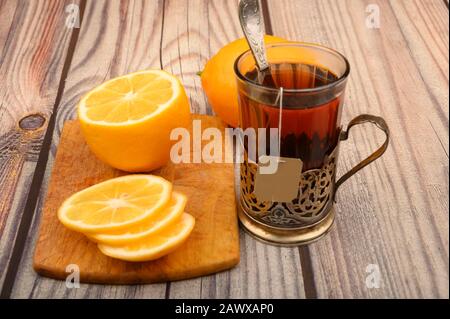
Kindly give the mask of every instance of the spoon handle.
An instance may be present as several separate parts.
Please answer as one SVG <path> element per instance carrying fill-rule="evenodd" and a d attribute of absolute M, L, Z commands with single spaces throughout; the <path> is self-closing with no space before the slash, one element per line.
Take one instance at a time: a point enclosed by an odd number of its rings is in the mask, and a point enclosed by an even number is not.
<path fill-rule="evenodd" d="M 239 17 L 242 29 L 256 61 L 259 71 L 263 71 L 269 68 L 264 41 L 264 23 L 258 0 L 239 0 Z"/>

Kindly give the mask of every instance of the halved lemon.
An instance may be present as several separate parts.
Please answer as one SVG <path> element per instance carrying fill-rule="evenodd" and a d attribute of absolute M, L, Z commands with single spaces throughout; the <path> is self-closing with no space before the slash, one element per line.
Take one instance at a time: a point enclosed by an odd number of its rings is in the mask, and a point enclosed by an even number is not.
<path fill-rule="evenodd" d="M 195 220 L 191 215 L 184 213 L 178 222 L 169 226 L 161 232 L 137 242 L 132 243 L 124 246 L 110 246 L 99 243 L 98 247 L 102 253 L 113 258 L 134 262 L 154 260 L 172 252 L 184 243 L 194 228 Z"/>
<path fill-rule="evenodd" d="M 97 157 L 111 166 L 123 170 L 133 172 L 146 172 L 159 168 L 169 161 L 170 149 L 174 142 L 170 140 L 170 134 L 173 129 L 180 127 L 185 128 L 189 126 L 190 118 L 190 109 L 187 96 L 181 83 L 176 77 L 162 70 L 146 70 L 122 76 L 108 81 L 95 88 L 84 96 L 78 104 L 78 115 L 84 136 L 90 148 Z"/>
<path fill-rule="evenodd" d="M 108 231 L 107 233 L 91 234 L 88 237 L 94 241 L 108 245 L 121 245 L 142 239 L 157 233 L 169 225 L 174 223 L 183 213 L 187 200 L 186 196 L 180 193 L 173 192 L 172 197 L 166 207 L 154 214 L 149 218 L 134 226 L 122 230 L 114 231 Z"/>
<path fill-rule="evenodd" d="M 86 233 L 93 232 L 109 231 L 121 229 L 135 225 L 163 209 L 170 199 L 172 190 L 172 184 L 161 177 L 150 175 L 130 175 L 108 180 L 85 189 L 69 197 L 62 205 L 58 211 L 58 217 L 62 224 L 73 230 Z"/>

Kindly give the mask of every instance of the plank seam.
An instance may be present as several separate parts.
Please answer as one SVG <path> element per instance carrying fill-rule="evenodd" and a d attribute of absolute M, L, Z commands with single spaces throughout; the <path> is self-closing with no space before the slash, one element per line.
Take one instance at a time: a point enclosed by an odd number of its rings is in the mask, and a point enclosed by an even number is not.
<path fill-rule="evenodd" d="M 49 155 L 53 132 L 55 127 L 56 118 L 56 114 L 64 92 L 66 79 L 72 62 L 82 23 L 86 5 L 86 0 L 80 0 L 79 7 L 80 19 L 79 28 L 73 29 L 70 39 L 65 60 L 63 67 L 53 108 L 44 138 L 39 156 L 33 176 L 23 213 L 19 226 L 6 273 L 3 286 L 0 293 L 0 299 L 5 299 L 10 298 L 19 266 L 33 219 L 39 197 Z"/>
<path fill-rule="evenodd" d="M 160 44 L 160 50 L 159 54 L 160 64 L 160 68 L 163 69 L 162 50 L 163 52 L 163 37 L 165 22 L 165 9 L 166 1 L 164 0 L 162 2 L 162 20 L 161 25 Z"/>
<path fill-rule="evenodd" d="M 261 8 L 263 16 L 265 26 L 265 30 L 266 34 L 271 35 L 273 35 L 273 31 L 271 19 L 269 11 L 268 0 L 260 0 L 261 2 Z"/>
<path fill-rule="evenodd" d="M 299 246 L 299 253 L 301 268 L 301 273 L 302 273 L 305 296 L 308 299 L 317 299 L 317 292 L 315 283 L 314 278 L 314 274 L 310 252 L 309 247 L 307 246 Z"/>
<path fill-rule="evenodd" d="M 171 284 L 172 283 L 168 282 L 166 284 L 165 299 L 170 299 L 170 292 Z"/>

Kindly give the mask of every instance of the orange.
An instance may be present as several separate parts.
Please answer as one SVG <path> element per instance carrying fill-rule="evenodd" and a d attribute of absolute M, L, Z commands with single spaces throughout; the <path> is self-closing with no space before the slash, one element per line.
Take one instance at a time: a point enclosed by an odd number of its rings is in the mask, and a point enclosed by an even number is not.
<path fill-rule="evenodd" d="M 170 149 L 173 143 L 170 139 L 172 129 L 180 127 L 188 127 L 190 119 L 190 110 L 187 96 L 179 80 L 171 74 L 161 70 L 147 70 L 115 78 L 104 83 L 91 91 L 83 97 L 78 106 L 78 115 L 86 142 L 94 154 L 100 159 L 111 166 L 128 172 L 146 172 L 159 168 L 168 162 L 170 155 Z"/>
<path fill-rule="evenodd" d="M 239 111 L 238 110 L 238 99 L 236 79 L 234 72 L 234 64 L 236 59 L 243 53 L 250 49 L 244 37 L 230 43 L 220 49 L 218 53 L 211 58 L 207 63 L 201 75 L 202 86 L 215 113 L 227 124 L 234 127 L 238 126 Z M 265 35 L 265 43 L 287 42 L 285 40 L 278 37 Z"/>

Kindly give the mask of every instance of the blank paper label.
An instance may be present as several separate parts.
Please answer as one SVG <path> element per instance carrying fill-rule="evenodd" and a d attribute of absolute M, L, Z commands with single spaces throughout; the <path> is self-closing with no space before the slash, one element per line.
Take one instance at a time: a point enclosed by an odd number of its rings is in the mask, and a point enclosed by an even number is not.
<path fill-rule="evenodd" d="M 259 202 L 260 201 L 283 202 L 290 202 L 299 196 L 299 188 L 303 163 L 300 159 L 294 158 L 267 156 L 261 156 L 255 179 L 255 187 L 254 192 Z M 268 169 L 273 161 L 278 161 L 278 166 L 276 170 Z"/>

